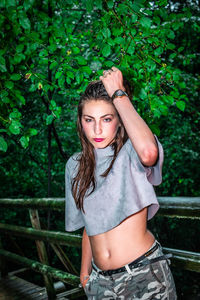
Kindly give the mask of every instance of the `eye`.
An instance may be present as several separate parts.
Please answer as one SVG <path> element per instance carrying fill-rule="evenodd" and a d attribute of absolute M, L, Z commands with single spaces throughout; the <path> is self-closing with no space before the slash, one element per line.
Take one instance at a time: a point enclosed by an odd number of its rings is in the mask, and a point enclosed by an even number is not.
<path fill-rule="evenodd" d="M 86 122 L 88 123 L 92 121 L 92 119 L 90 119 L 86 118 L 85 121 Z"/>
<path fill-rule="evenodd" d="M 110 118 L 105 118 L 104 121 L 107 122 L 111 122 L 113 120 Z"/>

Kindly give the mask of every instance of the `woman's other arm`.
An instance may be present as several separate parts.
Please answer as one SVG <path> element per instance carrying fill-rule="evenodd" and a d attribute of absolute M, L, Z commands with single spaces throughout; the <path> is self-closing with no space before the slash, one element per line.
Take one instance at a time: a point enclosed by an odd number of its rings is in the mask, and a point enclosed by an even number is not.
<path fill-rule="evenodd" d="M 91 273 L 92 266 L 91 268 L 92 253 L 89 238 L 86 232 L 85 227 L 84 229 L 82 239 L 82 254 L 81 265 L 80 278 L 80 282 L 84 288 L 89 278 L 89 274 Z"/>
<path fill-rule="evenodd" d="M 153 134 L 145 122 L 140 116 L 135 109 L 130 100 L 126 95 L 122 97 L 118 97 L 113 100 L 113 103 L 119 114 L 131 141 L 142 163 L 146 166 L 150 166 L 154 165 L 157 159 L 158 155 L 158 149 L 156 141 Z M 119 89 L 124 90 L 123 81 L 123 77 L 121 71 L 113 66 L 112 70 L 114 71 L 104 77 L 102 76 L 100 77 L 110 97 L 114 94 L 115 91 Z"/>

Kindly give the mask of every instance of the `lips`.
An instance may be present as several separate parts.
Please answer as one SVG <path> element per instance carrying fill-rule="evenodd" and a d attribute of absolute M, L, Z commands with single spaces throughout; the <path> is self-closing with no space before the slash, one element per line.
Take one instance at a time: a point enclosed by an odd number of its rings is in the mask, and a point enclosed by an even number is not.
<path fill-rule="evenodd" d="M 100 142 L 104 141 L 104 138 L 94 138 L 95 143 L 96 142 Z"/>

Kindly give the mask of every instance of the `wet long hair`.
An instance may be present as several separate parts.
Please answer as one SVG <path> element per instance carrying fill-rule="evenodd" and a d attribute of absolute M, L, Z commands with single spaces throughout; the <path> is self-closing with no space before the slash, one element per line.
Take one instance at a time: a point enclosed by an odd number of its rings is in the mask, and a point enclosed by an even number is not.
<path fill-rule="evenodd" d="M 112 104 L 112 100 L 109 96 L 101 80 L 97 81 L 94 81 L 89 84 L 84 92 L 81 97 L 78 105 L 77 128 L 82 148 L 82 151 L 80 155 L 77 159 L 79 161 L 78 170 L 76 176 L 72 180 L 72 193 L 75 200 L 76 206 L 84 212 L 83 204 L 84 198 L 87 194 L 87 196 L 94 192 L 96 186 L 95 175 L 95 171 L 96 165 L 93 145 L 89 142 L 83 130 L 81 121 L 82 117 L 82 112 L 84 104 L 89 101 L 93 100 L 97 101 L 102 100 Z M 126 141 L 128 136 L 119 115 L 118 115 L 121 126 L 119 126 L 115 139 L 111 146 L 114 151 L 113 158 L 108 169 L 100 176 L 106 177 L 109 173 L 111 169 L 119 151 Z M 128 82 L 124 80 L 124 86 L 128 95 L 131 100 L 131 93 Z"/>

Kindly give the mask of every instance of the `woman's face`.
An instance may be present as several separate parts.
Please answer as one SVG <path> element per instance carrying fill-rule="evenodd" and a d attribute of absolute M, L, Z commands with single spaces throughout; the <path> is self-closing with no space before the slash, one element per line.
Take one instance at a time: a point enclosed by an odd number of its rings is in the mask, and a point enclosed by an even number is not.
<path fill-rule="evenodd" d="M 116 110 L 112 104 L 104 100 L 89 100 L 83 105 L 81 122 L 83 130 L 89 142 L 96 148 L 104 148 L 111 144 L 114 140 L 118 130 L 120 123 Z"/>

